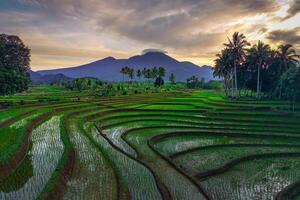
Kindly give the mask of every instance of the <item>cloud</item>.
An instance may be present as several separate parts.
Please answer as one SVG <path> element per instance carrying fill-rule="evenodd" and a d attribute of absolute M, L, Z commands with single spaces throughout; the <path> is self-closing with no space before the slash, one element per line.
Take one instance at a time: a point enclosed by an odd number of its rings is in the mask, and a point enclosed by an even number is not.
<path fill-rule="evenodd" d="M 268 30 L 264 23 L 280 8 L 277 0 L 253 0 L 249 1 L 231 0 L 220 1 L 214 0 L 112 0 L 37 0 L 2 0 L 7 2 L 18 1 L 20 5 L 18 12 L 7 9 L 0 13 L 0 27 L 5 31 L 19 35 L 27 41 L 32 48 L 33 54 L 38 55 L 41 61 L 43 56 L 49 56 L 47 63 L 50 63 L 51 56 L 57 56 L 89 58 L 115 52 L 114 56 L 119 55 L 123 52 L 122 57 L 139 53 L 143 49 L 153 47 L 166 50 L 171 55 L 176 55 L 176 59 L 199 56 L 211 59 L 212 55 L 206 53 L 218 51 L 229 36 L 235 31 L 240 31 L 251 38 L 261 34 L 266 34 Z"/>
<path fill-rule="evenodd" d="M 183 48 L 190 45 L 193 48 L 204 47 L 217 41 L 226 34 L 224 30 L 215 32 L 214 28 L 222 25 L 227 22 L 231 22 L 235 19 L 255 15 L 271 13 L 278 9 L 278 4 L 273 0 L 267 0 L 263 1 L 259 0 L 246 1 L 234 0 L 214 1 L 216 0 L 148 0 L 115 0 L 105 1 L 97 0 L 54 0 L 50 1 L 46 0 L 21 0 L 41 9 L 41 14 L 59 17 L 65 20 L 77 21 L 78 25 L 83 24 L 100 33 L 105 33 L 120 35 L 129 39 L 145 43 L 154 44 L 158 44 L 162 47 Z"/>
<path fill-rule="evenodd" d="M 295 28 L 290 30 L 278 30 L 272 31 L 268 33 L 267 38 L 268 39 L 273 42 L 276 43 L 294 44 L 299 44 L 300 42 L 300 27 Z"/>
<path fill-rule="evenodd" d="M 169 52 L 159 49 L 145 49 L 142 51 L 142 55 L 143 55 L 150 52 L 158 52 L 166 54 Z"/>
<path fill-rule="evenodd" d="M 281 20 L 286 20 L 294 16 L 300 12 L 300 0 L 293 0 L 290 4 L 290 6 L 288 10 L 287 11 L 287 15 Z"/>

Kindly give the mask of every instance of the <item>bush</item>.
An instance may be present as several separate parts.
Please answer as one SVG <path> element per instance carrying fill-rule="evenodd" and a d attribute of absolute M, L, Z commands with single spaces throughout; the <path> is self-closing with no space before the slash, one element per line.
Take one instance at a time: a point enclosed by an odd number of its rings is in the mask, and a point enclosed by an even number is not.
<path fill-rule="evenodd" d="M 156 87 L 162 87 L 160 86 L 164 85 L 164 81 L 161 77 L 157 77 L 159 78 L 156 78 L 154 85 Z"/>
<path fill-rule="evenodd" d="M 0 105 L 5 106 L 12 106 L 15 104 L 11 101 L 2 101 L 4 102 L 0 102 Z"/>
<path fill-rule="evenodd" d="M 21 105 L 25 105 L 25 101 L 24 100 L 20 100 L 19 104 Z"/>

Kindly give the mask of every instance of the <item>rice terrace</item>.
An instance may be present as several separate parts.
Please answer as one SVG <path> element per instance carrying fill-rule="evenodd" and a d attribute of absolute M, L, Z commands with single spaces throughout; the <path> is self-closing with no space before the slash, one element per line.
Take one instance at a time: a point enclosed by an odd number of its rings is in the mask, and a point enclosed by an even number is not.
<path fill-rule="evenodd" d="M 0 4 L 0 200 L 206 200 L 300 200 L 300 27 L 299 0 L 262 0 L 245 1 L 231 0 L 213 1 L 209 0 L 197 1 L 172 0 L 152 1 L 54 0 L 2 0 Z"/>
<path fill-rule="evenodd" d="M 213 91 L 172 92 L 161 94 L 140 95 L 121 97 L 97 98 L 87 95 L 78 100 L 76 93 L 60 91 L 59 89 L 38 87 L 33 89 L 33 93 L 13 97 L 9 100 L 27 99 L 29 105 L 17 106 L 1 111 L 1 188 L 0 199 L 54 199 L 58 198 L 69 199 L 220 199 L 269 199 L 277 194 L 278 199 L 289 199 L 289 194 L 299 198 L 300 162 L 299 118 L 281 112 L 287 107 L 283 101 L 233 101 L 225 99 L 219 92 Z M 63 99 L 56 103 L 39 103 L 34 100 L 40 96 Z M 44 94 L 44 89 L 50 89 Z"/>

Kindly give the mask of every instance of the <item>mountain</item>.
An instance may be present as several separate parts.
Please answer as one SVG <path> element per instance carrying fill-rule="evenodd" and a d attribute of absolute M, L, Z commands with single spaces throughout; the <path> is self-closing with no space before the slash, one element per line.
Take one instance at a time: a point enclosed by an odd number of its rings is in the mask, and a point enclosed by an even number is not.
<path fill-rule="evenodd" d="M 43 76 L 41 75 L 37 72 L 35 72 L 31 70 L 28 71 L 28 72 L 33 83 L 34 81 L 34 83 L 37 82 L 39 80 L 41 80 L 39 79 Z"/>
<path fill-rule="evenodd" d="M 39 74 L 43 75 L 56 74 L 60 73 L 66 76 L 74 78 L 85 77 L 94 77 L 106 81 L 122 81 L 124 76 L 120 73 L 121 67 L 128 66 L 135 69 L 151 68 L 155 66 L 158 67 L 164 67 L 166 70 L 166 75 L 165 79 L 167 80 L 171 73 L 174 73 L 177 81 L 187 81 L 185 80 L 193 75 L 200 78 L 205 78 L 205 80 L 213 80 L 213 70 L 211 67 L 207 66 L 200 67 L 190 62 L 180 62 L 162 52 L 147 52 L 146 54 L 134 56 L 127 59 L 116 59 L 112 57 L 108 57 L 98 61 L 76 67 L 67 68 L 59 69 L 38 71 Z"/>
<path fill-rule="evenodd" d="M 57 83 L 68 80 L 72 80 L 73 78 L 68 77 L 63 74 L 59 73 L 60 74 L 51 74 L 41 75 L 40 73 L 36 72 L 30 70 L 29 72 L 31 79 L 33 83 L 37 83 L 42 84 L 40 83 L 47 84 Z"/>

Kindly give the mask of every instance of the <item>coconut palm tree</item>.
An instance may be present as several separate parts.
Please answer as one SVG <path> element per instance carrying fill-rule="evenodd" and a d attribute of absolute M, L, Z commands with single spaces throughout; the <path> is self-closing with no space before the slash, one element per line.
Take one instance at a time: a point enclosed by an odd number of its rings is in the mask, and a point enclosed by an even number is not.
<path fill-rule="evenodd" d="M 154 79 L 158 76 L 158 69 L 159 68 L 155 67 L 151 69 L 151 78 Z"/>
<path fill-rule="evenodd" d="M 176 84 L 176 78 L 174 74 L 172 72 L 169 78 L 169 80 L 172 84 Z"/>
<path fill-rule="evenodd" d="M 123 83 L 124 81 L 124 75 L 125 75 L 129 76 L 130 70 L 131 69 L 127 66 L 126 66 L 122 68 L 121 67 L 120 73 L 124 74 L 123 75 Z"/>
<path fill-rule="evenodd" d="M 165 68 L 161 67 L 160 68 L 159 66 L 158 71 L 157 73 L 159 77 L 164 77 L 165 75 Z"/>
<path fill-rule="evenodd" d="M 142 74 L 142 72 L 139 68 L 136 73 L 136 75 L 139 79 L 139 81 L 140 81 Z"/>
<path fill-rule="evenodd" d="M 128 72 L 127 73 L 131 83 L 132 83 L 135 73 L 134 72 L 134 68 L 128 68 Z"/>
<path fill-rule="evenodd" d="M 277 54 L 277 58 L 279 62 L 279 74 L 282 74 L 290 68 L 288 67 L 299 64 L 299 61 L 300 55 L 297 54 L 296 51 L 291 44 L 284 44 L 286 45 L 281 45 L 278 47 Z M 279 93 L 279 98 L 281 98 L 282 89 L 280 86 Z M 282 86 L 281 82 L 280 85 L 281 86 Z"/>
<path fill-rule="evenodd" d="M 143 69 L 144 74 L 143 72 L 144 76 L 144 78 L 148 79 L 147 80 L 148 83 L 150 78 L 151 80 L 152 74 L 152 70 L 150 69 L 143 68 L 146 70 L 144 71 Z"/>
<path fill-rule="evenodd" d="M 280 66 L 280 70 L 282 73 L 286 71 L 292 65 L 290 64 L 294 65 L 295 63 L 299 63 L 300 54 L 299 56 L 296 52 L 296 51 L 291 44 L 287 44 L 283 45 L 280 45 L 278 48 L 277 53 L 277 57 L 279 60 Z"/>
<path fill-rule="evenodd" d="M 239 91 L 238 90 L 237 75 L 237 69 L 238 65 L 242 64 L 242 62 L 244 62 L 246 54 L 246 46 L 248 46 L 250 45 L 245 38 L 245 36 L 244 35 L 239 33 L 240 32 L 235 32 L 232 37 L 232 39 L 229 39 L 228 37 L 228 41 L 227 45 L 226 42 L 224 45 L 231 50 L 232 55 L 233 59 L 234 71 L 235 92 Z"/>
<path fill-rule="evenodd" d="M 224 80 L 224 86 L 226 94 L 226 96 L 232 96 L 232 91 L 230 90 L 230 79 L 232 84 L 233 85 L 233 78 L 232 80 L 233 74 L 232 59 L 230 49 L 226 48 L 227 49 L 223 49 L 220 54 L 216 54 L 217 58 L 215 61 L 215 65 L 213 75 L 215 77 L 223 78 Z M 231 89 L 233 89 L 233 87 L 232 85 Z"/>
<path fill-rule="evenodd" d="M 260 93 L 262 81 L 261 80 L 261 69 L 263 68 L 267 68 L 270 62 L 268 61 L 270 61 L 271 49 L 269 45 L 264 43 L 260 41 L 256 44 L 248 51 L 249 53 L 248 59 L 252 59 L 252 62 L 250 63 L 254 63 L 257 69 L 257 85 L 256 98 L 260 98 Z"/>
<path fill-rule="evenodd" d="M 120 72 L 123 76 L 123 83 L 124 81 L 124 77 L 126 72 L 125 71 L 125 67 L 122 67 L 120 71 Z"/>

